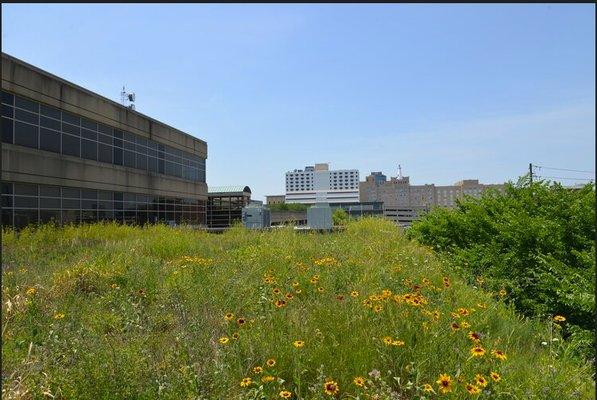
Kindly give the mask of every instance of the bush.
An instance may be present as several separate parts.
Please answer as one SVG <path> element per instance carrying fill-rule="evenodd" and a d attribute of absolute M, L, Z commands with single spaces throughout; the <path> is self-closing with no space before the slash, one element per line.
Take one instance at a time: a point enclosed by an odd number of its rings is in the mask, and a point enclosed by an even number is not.
<path fill-rule="evenodd" d="M 333 212 L 332 217 L 333 225 L 341 226 L 344 225 L 348 222 L 349 217 L 347 213 L 344 209 L 338 208 Z"/>
<path fill-rule="evenodd" d="M 308 210 L 308 206 L 304 204 L 292 203 L 281 203 L 279 204 L 275 204 L 267 205 L 271 212 L 272 211 L 281 211 L 302 212 Z"/>
<path fill-rule="evenodd" d="M 468 197 L 458 202 L 456 209 L 435 208 L 414 224 L 408 232 L 409 236 L 447 255 L 454 267 L 464 272 L 471 282 L 482 283 L 495 292 L 504 289 L 508 300 L 514 304 L 517 310 L 526 316 L 549 318 L 555 315 L 565 315 L 568 325 L 563 332 L 578 342 L 579 351 L 588 357 L 594 356 L 592 345 L 594 341 L 595 289 L 595 188 L 593 183 L 578 190 L 570 190 L 558 184 L 541 181 L 529 184 L 528 179 L 522 178 L 515 184 L 508 183 L 503 193 L 495 191 L 486 192 L 480 199 Z"/>

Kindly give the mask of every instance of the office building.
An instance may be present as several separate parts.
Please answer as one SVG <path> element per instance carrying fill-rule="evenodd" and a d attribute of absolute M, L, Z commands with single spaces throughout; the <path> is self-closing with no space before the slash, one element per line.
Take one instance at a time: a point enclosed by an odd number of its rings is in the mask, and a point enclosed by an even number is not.
<path fill-rule="evenodd" d="M 343 170 L 330 170 L 328 163 L 322 163 L 312 166 L 308 166 L 303 170 L 295 170 L 286 173 L 286 194 L 285 199 L 286 203 L 292 203 L 313 204 L 317 202 L 338 203 L 359 203 L 359 173 L 357 169 Z"/>
<path fill-rule="evenodd" d="M 280 204 L 284 204 L 285 202 L 285 196 L 283 195 L 267 195 L 266 198 L 266 203 L 267 205 Z"/>
<path fill-rule="evenodd" d="M 417 185 L 411 185 L 408 176 L 391 177 L 389 181 L 379 172 L 372 172 L 365 180 L 359 184 L 359 194 L 361 202 L 383 202 L 384 216 L 391 219 L 400 224 L 407 225 L 433 207 L 438 206 L 451 208 L 455 206 L 458 199 L 466 195 L 478 198 L 485 190 L 492 189 L 503 190 L 504 184 L 482 184 L 477 180 L 462 180 L 451 186 L 437 186 L 433 184 Z"/>
<path fill-rule="evenodd" d="M 59 224 L 112 220 L 138 224 L 159 222 L 205 225 L 206 217 L 207 186 L 205 180 L 206 142 L 6 54 L 2 53 L 2 225 L 20 228 L 26 225 L 53 221 Z"/>

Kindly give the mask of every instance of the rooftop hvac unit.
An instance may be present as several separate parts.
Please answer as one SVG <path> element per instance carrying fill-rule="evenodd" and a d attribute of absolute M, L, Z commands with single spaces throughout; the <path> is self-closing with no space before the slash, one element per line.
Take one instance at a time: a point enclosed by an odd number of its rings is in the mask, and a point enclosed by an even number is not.
<path fill-rule="evenodd" d="M 324 229 L 331 230 L 333 225 L 332 222 L 332 211 L 328 203 L 316 203 L 307 209 L 307 222 L 308 226 L 312 229 Z"/>
<path fill-rule="evenodd" d="M 261 229 L 270 227 L 270 210 L 262 205 L 258 204 L 249 204 L 242 209 L 242 220 L 243 224 L 246 228 L 253 229 Z"/>

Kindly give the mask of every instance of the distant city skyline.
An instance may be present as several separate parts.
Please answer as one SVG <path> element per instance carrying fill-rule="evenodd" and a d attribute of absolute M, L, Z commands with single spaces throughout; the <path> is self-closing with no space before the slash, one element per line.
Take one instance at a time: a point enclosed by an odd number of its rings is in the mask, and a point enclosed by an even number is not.
<path fill-rule="evenodd" d="M 2 51 L 118 102 L 123 84 L 137 95 L 137 111 L 208 142 L 207 181 L 209 186 L 249 185 L 255 199 L 265 200 L 265 195 L 285 194 L 285 172 L 326 161 L 336 169 L 358 169 L 362 179 L 372 171 L 380 171 L 389 177 L 398 175 L 398 163 L 412 184 L 451 185 L 462 179 L 475 179 L 488 184 L 517 179 L 528 171 L 528 164 L 582 171 L 595 170 L 595 7 L 591 4 L 426 4 L 301 4 L 268 5 L 164 4 L 2 4 Z M 541 176 L 595 179 L 595 174 L 544 169 L 536 172 Z M 570 179 L 561 182 L 571 186 L 584 181 Z"/>

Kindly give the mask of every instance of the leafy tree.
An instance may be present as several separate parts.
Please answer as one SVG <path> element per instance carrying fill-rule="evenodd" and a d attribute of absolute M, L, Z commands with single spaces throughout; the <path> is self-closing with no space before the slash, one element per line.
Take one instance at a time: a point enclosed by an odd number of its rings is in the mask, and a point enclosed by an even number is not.
<path fill-rule="evenodd" d="M 593 356 L 595 303 L 595 186 L 591 182 L 580 189 L 563 188 L 560 184 L 541 181 L 530 183 L 528 177 L 523 177 L 515 184 L 507 183 L 504 192 L 488 191 L 479 198 L 466 197 L 458 202 L 456 209 L 435 208 L 414 224 L 408 232 L 409 236 L 447 255 L 454 267 L 461 270 L 472 282 L 483 282 L 489 290 L 498 291 L 505 288 L 505 297 L 525 316 L 550 318 L 554 315 L 564 315 L 567 319 L 563 333 L 578 344 L 578 351 L 589 357 Z"/>

